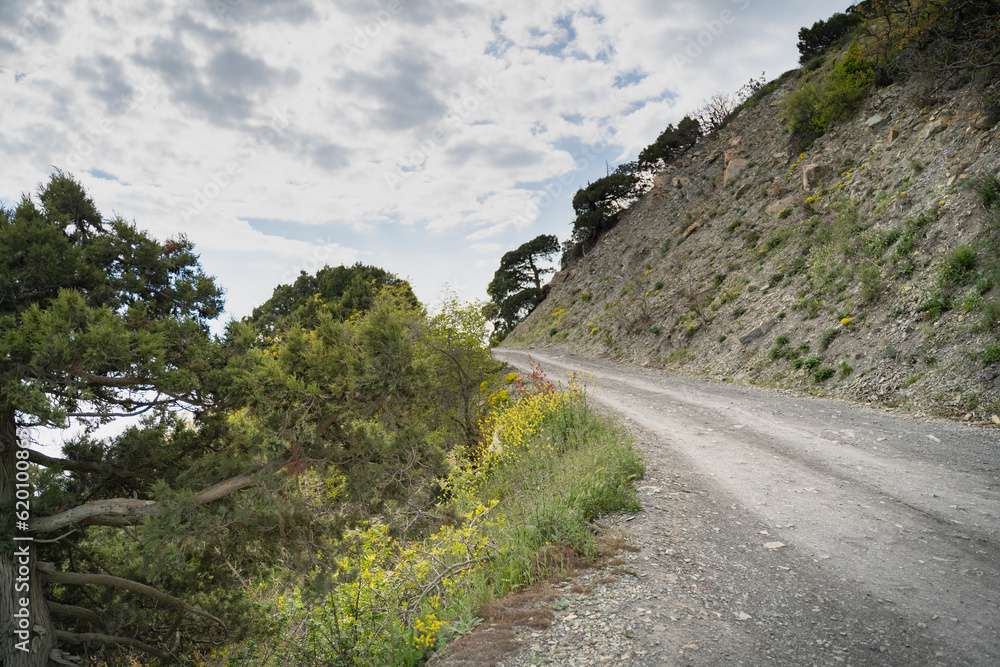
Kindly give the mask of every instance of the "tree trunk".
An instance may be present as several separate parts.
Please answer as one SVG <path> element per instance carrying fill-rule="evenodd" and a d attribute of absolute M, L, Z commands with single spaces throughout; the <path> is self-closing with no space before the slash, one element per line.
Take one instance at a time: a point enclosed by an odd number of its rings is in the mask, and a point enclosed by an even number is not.
<path fill-rule="evenodd" d="M 25 515 L 18 516 L 19 512 L 30 512 L 31 489 L 18 479 L 17 461 L 23 461 L 22 469 L 27 462 L 26 449 L 24 458 L 18 458 L 19 442 L 17 437 L 15 409 L 0 395 L 0 515 L 0 592 L 0 667 L 44 667 L 49 664 L 50 651 L 56 646 L 55 634 L 41 586 L 41 581 L 35 570 L 36 548 L 30 539 L 20 540 L 16 538 L 28 537 L 27 526 L 21 526 Z"/>

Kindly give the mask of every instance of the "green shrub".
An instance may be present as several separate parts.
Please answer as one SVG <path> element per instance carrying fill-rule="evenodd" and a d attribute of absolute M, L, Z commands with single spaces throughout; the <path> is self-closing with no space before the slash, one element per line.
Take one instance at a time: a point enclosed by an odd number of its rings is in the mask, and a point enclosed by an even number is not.
<path fill-rule="evenodd" d="M 860 48 L 855 45 L 840 59 L 826 75 L 804 84 L 785 99 L 784 117 L 800 151 L 808 148 L 816 138 L 823 135 L 832 125 L 853 115 L 866 95 L 874 80 L 873 70 L 862 55 Z"/>
<path fill-rule="evenodd" d="M 554 336 L 558 333 L 558 329 L 555 327 L 551 327 L 549 331 L 549 336 Z"/>
<path fill-rule="evenodd" d="M 817 356 L 812 356 L 805 360 L 802 365 L 809 370 L 815 370 L 821 365 L 822 361 L 821 357 Z"/>
<path fill-rule="evenodd" d="M 854 369 L 845 361 L 840 363 L 840 372 L 842 378 L 846 377 L 852 373 Z"/>
<path fill-rule="evenodd" d="M 875 302 L 883 289 L 882 271 L 879 267 L 873 264 L 868 264 L 862 268 L 860 272 L 861 286 L 861 296 L 864 301 L 870 303 Z"/>
<path fill-rule="evenodd" d="M 592 297 L 592 293 L 585 293 L 580 295 L 580 300 L 585 303 L 591 301 Z"/>
<path fill-rule="evenodd" d="M 656 326 L 652 326 L 649 331 L 655 335 L 657 335 L 661 332 L 660 327 Z"/>
<path fill-rule="evenodd" d="M 834 376 L 836 372 L 833 368 L 827 367 L 823 367 L 816 370 L 814 376 L 816 383 L 821 383 Z"/>
<path fill-rule="evenodd" d="M 661 281 L 657 281 L 654 285 L 654 290 L 660 290 L 664 287 L 664 283 Z"/>
<path fill-rule="evenodd" d="M 778 219 L 783 219 L 789 217 L 791 214 L 793 209 L 791 208 L 785 208 L 780 211 L 778 215 Z"/>
<path fill-rule="evenodd" d="M 790 340 L 786 335 L 781 335 L 777 337 L 775 342 L 777 346 L 782 347 L 789 344 Z"/>
<path fill-rule="evenodd" d="M 660 250 L 660 255 L 665 256 L 670 249 L 672 241 L 672 239 L 668 238 L 662 243 Z"/>
<path fill-rule="evenodd" d="M 719 288 L 726 279 L 728 275 L 721 273 L 714 275 L 713 282 L 713 288 L 715 289 Z"/>
<path fill-rule="evenodd" d="M 988 366 L 1000 362 L 1000 344 L 996 344 L 994 345 L 984 347 L 979 356 L 984 366 Z"/>
<path fill-rule="evenodd" d="M 987 211 L 994 212 L 1000 214 L 1000 180 L 994 176 L 987 176 L 978 183 L 977 188 L 980 198 L 980 202 Z"/>
<path fill-rule="evenodd" d="M 719 336 L 717 340 L 720 343 L 724 342 L 727 338 L 728 337 L 724 334 L 723 334 Z"/>

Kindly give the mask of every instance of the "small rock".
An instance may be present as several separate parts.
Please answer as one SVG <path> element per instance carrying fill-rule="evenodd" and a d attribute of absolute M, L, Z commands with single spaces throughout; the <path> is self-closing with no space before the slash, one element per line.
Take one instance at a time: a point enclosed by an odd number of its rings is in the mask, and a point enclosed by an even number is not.
<path fill-rule="evenodd" d="M 768 215 L 775 215 L 787 208 L 794 206 L 796 199 L 795 195 L 790 195 L 765 207 L 764 211 Z"/>
<path fill-rule="evenodd" d="M 749 160 L 742 158 L 734 158 L 729 160 L 725 169 L 723 180 L 723 184 L 724 186 L 736 180 L 742 174 L 749 162 Z"/>
<path fill-rule="evenodd" d="M 938 119 L 931 122 L 926 125 L 921 135 L 924 140 L 930 138 L 946 129 L 947 125 L 943 120 Z"/>
<path fill-rule="evenodd" d="M 777 549 L 781 548 L 785 546 L 785 544 L 779 541 L 772 542 L 768 542 L 764 544 L 764 548 L 771 549 Z"/>
<path fill-rule="evenodd" d="M 865 124 L 870 129 L 874 130 L 878 130 L 885 126 L 888 122 L 889 118 L 880 114 L 876 114 L 868 119 Z"/>
<path fill-rule="evenodd" d="M 832 164 L 827 164 L 812 163 L 802 166 L 802 181 L 803 187 L 806 191 L 810 191 L 820 183 L 823 179 L 832 169 Z"/>
<path fill-rule="evenodd" d="M 1000 425 L 1000 416 L 999 416 L 995 414 L 991 416 L 991 420 L 994 424 L 999 425 Z"/>

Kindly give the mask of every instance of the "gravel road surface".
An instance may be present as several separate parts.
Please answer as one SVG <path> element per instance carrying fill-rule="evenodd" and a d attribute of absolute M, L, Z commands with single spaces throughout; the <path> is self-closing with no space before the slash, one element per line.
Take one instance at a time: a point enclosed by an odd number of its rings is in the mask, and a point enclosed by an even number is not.
<path fill-rule="evenodd" d="M 630 574 L 602 578 L 557 599 L 552 627 L 523 636 L 524 649 L 495 665 L 615 663 L 623 665 L 704 664 L 1000 665 L 1000 430 L 900 416 L 857 404 L 705 380 L 580 357 L 567 352 L 497 349 L 495 357 L 523 370 L 533 358 L 552 379 L 565 379 L 568 371 L 589 373 L 590 398 L 627 421 L 649 468 L 639 490 L 644 508 L 638 515 L 617 517 L 641 551 L 628 555 Z"/>

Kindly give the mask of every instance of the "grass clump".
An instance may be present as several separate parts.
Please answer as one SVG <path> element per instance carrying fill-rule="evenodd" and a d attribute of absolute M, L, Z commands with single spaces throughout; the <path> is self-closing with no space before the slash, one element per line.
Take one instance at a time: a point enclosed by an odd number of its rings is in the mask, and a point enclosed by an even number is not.
<path fill-rule="evenodd" d="M 967 244 L 957 247 L 949 253 L 940 268 L 940 277 L 943 283 L 951 283 L 966 284 L 971 278 L 972 272 L 976 265 L 976 250 Z"/>
<path fill-rule="evenodd" d="M 832 342 L 840 333 L 840 329 L 836 328 L 828 328 L 821 337 L 820 346 L 821 351 L 826 351 Z"/>

